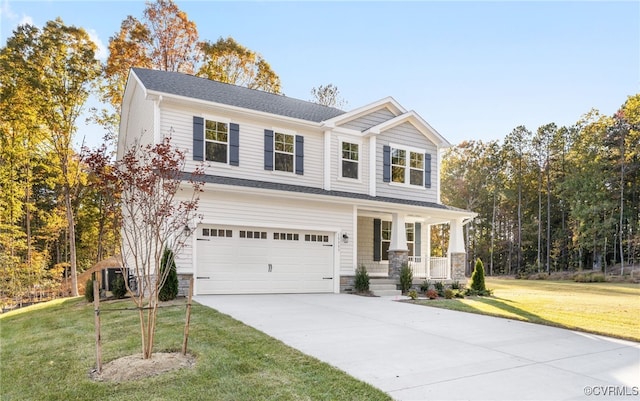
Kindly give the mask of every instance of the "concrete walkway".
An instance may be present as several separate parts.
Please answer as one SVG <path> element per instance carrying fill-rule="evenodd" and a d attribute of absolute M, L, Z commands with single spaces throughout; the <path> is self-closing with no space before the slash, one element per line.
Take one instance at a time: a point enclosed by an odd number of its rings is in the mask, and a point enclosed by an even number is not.
<path fill-rule="evenodd" d="M 298 295 L 254 295 L 198 296 L 195 300 L 245 323 L 305 353 L 328 363 L 386 392 L 396 400 L 569 400 L 640 399 L 640 344 L 540 325 L 396 302 L 393 298 L 363 297 L 345 294 L 302 294 Z"/>

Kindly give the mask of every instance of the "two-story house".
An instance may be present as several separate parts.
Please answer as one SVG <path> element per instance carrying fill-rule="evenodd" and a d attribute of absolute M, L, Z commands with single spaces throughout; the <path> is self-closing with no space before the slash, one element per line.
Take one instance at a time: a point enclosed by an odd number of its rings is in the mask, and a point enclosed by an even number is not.
<path fill-rule="evenodd" d="M 474 217 L 474 213 L 441 204 L 439 172 L 442 150 L 451 145 L 414 111 L 407 111 L 390 96 L 348 112 L 297 99 L 222 83 L 180 73 L 134 68 L 130 73 L 123 100 L 118 147 L 118 156 L 135 140 L 152 144 L 171 134 L 173 144 L 187 150 L 187 171 L 205 163 L 205 187 L 200 196 L 199 213 L 205 217 L 193 227 L 192 239 L 176 258 L 180 278 L 195 277 L 195 294 L 335 292 L 352 290 L 356 267 L 364 265 L 372 277 L 397 279 L 401 265 L 407 262 L 413 269 L 414 277 L 447 280 L 464 280 L 465 256 L 463 225 Z M 430 229 L 433 224 L 450 224 L 449 255 L 431 258 Z"/>

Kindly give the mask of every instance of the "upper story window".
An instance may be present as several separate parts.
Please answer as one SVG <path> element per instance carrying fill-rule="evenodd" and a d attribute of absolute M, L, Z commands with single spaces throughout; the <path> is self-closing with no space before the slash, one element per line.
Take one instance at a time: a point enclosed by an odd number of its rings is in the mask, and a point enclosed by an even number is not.
<path fill-rule="evenodd" d="M 276 171 L 293 172 L 294 170 L 294 135 L 286 134 L 278 132 L 274 132 L 274 166 Z"/>
<path fill-rule="evenodd" d="M 346 178 L 359 179 L 359 144 L 355 143 L 345 142 L 341 142 L 341 177 Z"/>
<path fill-rule="evenodd" d="M 264 129 L 264 170 L 279 171 L 293 173 L 300 175 L 304 175 L 304 136 L 286 133 L 279 131 Z"/>
<path fill-rule="evenodd" d="M 383 151 L 384 160 L 383 161 L 383 178 L 384 182 L 388 182 L 430 188 L 431 186 L 431 156 L 423 151 L 418 149 L 405 148 L 393 146 L 384 146 Z"/>
<path fill-rule="evenodd" d="M 226 164 L 228 160 L 229 136 L 228 124 L 226 123 L 209 120 L 205 120 L 205 160 L 217 162 Z"/>

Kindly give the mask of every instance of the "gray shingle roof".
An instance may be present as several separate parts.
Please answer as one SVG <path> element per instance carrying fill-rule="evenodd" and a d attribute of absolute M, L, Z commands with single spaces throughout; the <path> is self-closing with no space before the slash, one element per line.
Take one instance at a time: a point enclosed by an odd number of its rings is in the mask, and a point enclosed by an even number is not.
<path fill-rule="evenodd" d="M 215 184 L 275 190 L 288 192 L 303 193 L 364 200 L 407 205 L 416 206 L 455 211 L 465 211 L 458 208 L 432 202 L 418 201 L 398 198 L 380 197 L 375 197 L 365 194 L 331 190 L 329 191 L 319 188 L 279 183 L 228 177 L 212 175 L 204 175 L 197 178 L 197 180 Z M 192 178 L 190 173 L 183 173 L 183 179 L 188 180 Z"/>
<path fill-rule="evenodd" d="M 345 113 L 345 111 L 293 98 L 215 81 L 182 73 L 136 68 L 131 69 L 146 88 L 150 90 L 233 106 L 288 117 L 315 122 L 321 122 Z"/>

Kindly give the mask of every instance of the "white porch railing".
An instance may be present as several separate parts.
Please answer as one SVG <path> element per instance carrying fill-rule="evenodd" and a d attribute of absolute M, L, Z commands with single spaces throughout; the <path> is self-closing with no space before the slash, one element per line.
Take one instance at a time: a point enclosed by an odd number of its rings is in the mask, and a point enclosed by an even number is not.
<path fill-rule="evenodd" d="M 431 257 L 429 260 L 429 265 L 427 266 L 427 261 L 425 257 L 419 256 L 409 256 L 409 266 L 411 267 L 414 278 L 422 278 L 445 279 L 450 278 L 449 273 L 449 259 L 446 257 Z"/>

